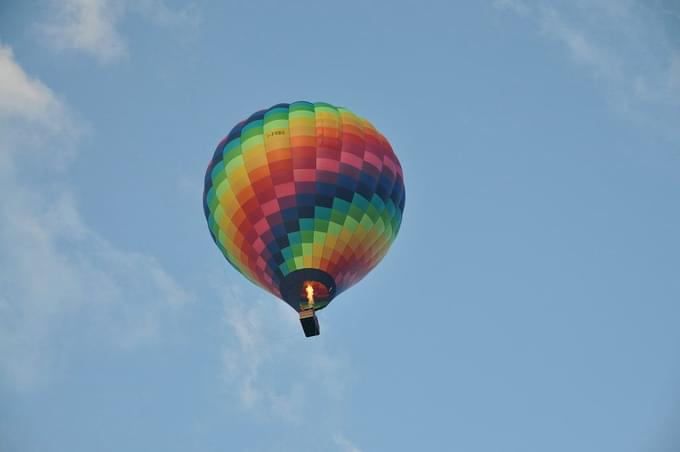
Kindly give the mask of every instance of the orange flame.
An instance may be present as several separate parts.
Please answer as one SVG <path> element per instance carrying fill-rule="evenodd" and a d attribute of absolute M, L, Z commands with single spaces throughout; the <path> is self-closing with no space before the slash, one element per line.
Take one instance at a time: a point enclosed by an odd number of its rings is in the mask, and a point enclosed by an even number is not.
<path fill-rule="evenodd" d="M 311 284 L 307 284 L 305 288 L 308 302 L 310 305 L 314 305 L 314 289 L 312 285 Z"/>

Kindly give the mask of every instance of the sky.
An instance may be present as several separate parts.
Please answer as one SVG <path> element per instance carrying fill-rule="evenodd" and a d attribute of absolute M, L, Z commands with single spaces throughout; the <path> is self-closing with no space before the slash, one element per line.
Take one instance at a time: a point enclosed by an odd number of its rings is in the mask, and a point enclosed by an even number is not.
<path fill-rule="evenodd" d="M 184 2 L 165 0 L 6 0 L 0 3 L 0 452 L 181 451 L 331 451 L 344 452 L 438 450 L 473 452 L 674 452 L 680 448 L 680 10 L 675 0 L 477 1 L 226 1 Z M 346 107 L 371 121 L 390 141 L 404 168 L 407 199 L 401 230 L 386 258 L 370 275 L 319 313 L 322 336 L 305 339 L 294 310 L 239 276 L 212 243 L 202 211 L 203 176 L 216 145 L 236 123 L 258 109 L 295 100 L 322 101 Z"/>

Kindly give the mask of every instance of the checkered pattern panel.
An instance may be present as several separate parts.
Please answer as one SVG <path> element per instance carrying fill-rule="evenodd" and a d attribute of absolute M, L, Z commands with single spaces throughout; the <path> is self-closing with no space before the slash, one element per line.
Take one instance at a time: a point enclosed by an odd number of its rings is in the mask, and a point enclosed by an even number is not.
<path fill-rule="evenodd" d="M 336 281 L 336 295 L 361 280 L 383 257 L 399 231 L 405 199 L 402 168 L 388 141 L 368 122 L 346 109 L 323 103 L 296 102 L 291 104 L 282 104 L 257 112 L 235 126 L 219 144 L 206 172 L 204 196 L 204 210 L 212 237 L 228 261 L 249 280 L 280 297 L 279 284 L 287 274 L 300 269 L 313 268 L 325 271 Z"/>

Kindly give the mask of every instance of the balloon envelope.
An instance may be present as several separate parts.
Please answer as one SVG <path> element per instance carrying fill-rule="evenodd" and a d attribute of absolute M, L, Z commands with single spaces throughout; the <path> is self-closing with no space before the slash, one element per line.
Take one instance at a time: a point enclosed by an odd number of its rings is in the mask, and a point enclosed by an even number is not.
<path fill-rule="evenodd" d="M 343 108 L 324 103 L 295 102 L 290 104 L 280 104 L 257 112 L 235 126 L 219 144 L 207 169 L 203 201 L 205 214 L 212 237 L 228 262 L 248 279 L 286 302 L 298 311 L 323 308 L 336 296 L 360 280 L 384 257 L 400 228 L 405 199 L 402 168 L 388 141 L 366 120 Z"/>

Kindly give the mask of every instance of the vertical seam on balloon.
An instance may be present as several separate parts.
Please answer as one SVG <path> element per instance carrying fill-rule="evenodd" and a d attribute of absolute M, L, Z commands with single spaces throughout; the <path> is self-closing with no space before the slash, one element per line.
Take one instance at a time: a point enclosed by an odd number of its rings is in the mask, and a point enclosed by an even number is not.
<path fill-rule="evenodd" d="M 293 134 L 290 131 L 290 105 L 289 107 L 289 146 L 288 150 L 289 154 L 288 157 L 291 163 L 292 171 L 292 180 L 294 185 L 296 184 L 295 171 L 295 160 L 293 152 L 293 148 L 291 139 Z M 303 268 L 304 266 L 304 249 L 302 239 L 302 226 L 300 222 L 300 217 L 296 212 L 296 216 L 298 224 L 298 234 L 300 237 L 300 245 L 302 248 L 302 252 L 301 257 L 303 261 Z M 294 269 L 289 269 L 291 272 L 299 269 L 295 260 L 295 258 L 292 245 L 290 245 L 291 253 L 295 267 Z M 297 210 L 298 205 L 297 192 L 297 186 L 295 186 L 294 197 L 295 195 L 295 205 Z M 304 103 L 308 104 L 313 105 L 311 102 L 301 101 L 297 101 L 300 103 Z M 287 232 L 287 236 L 289 237 L 289 233 Z"/>
<path fill-rule="evenodd" d="M 375 251 L 382 256 L 377 259 L 381 261 L 395 236 L 395 232 L 392 225 L 394 216 L 390 216 L 388 225 L 389 227 L 389 241 L 382 245 L 380 249 Z M 391 201 L 394 204 L 391 198 L 393 193 L 399 182 L 398 173 L 395 172 L 393 184 L 387 194 L 385 205 L 385 210 L 389 212 L 388 206 Z M 385 137 L 381 135 L 386 151 L 382 159 L 389 158 L 395 153 L 389 151 L 392 149 Z M 395 205 L 395 214 L 399 210 L 397 205 Z M 396 162 L 400 169 L 400 163 Z M 386 164 L 384 168 L 387 168 Z"/>
<path fill-rule="evenodd" d="M 369 231 L 367 230 L 365 233 L 364 237 L 362 237 L 357 241 L 356 246 L 354 250 L 352 250 L 352 254 L 351 258 L 353 263 L 360 263 L 359 254 L 358 256 L 357 251 L 361 252 L 362 243 L 365 241 Z M 366 138 L 366 131 L 364 125 L 364 118 L 355 115 L 357 119 L 363 135 L 363 141 L 362 160 L 365 160 L 366 146 L 367 139 Z M 361 175 L 362 173 L 360 169 L 359 178 L 353 194 L 353 199 L 358 195 L 360 196 L 357 190 L 359 185 L 361 181 Z M 361 225 L 362 218 L 368 214 L 363 212 L 359 222 L 359 225 Z"/>
<path fill-rule="evenodd" d="M 342 224 L 339 224 L 340 228 L 340 232 L 336 239 L 332 250 L 330 250 L 330 257 L 332 258 L 334 254 L 337 254 L 337 261 L 333 261 L 329 260 L 332 268 L 335 268 L 335 274 L 332 275 L 336 283 L 336 296 L 344 290 L 343 286 L 340 282 L 339 276 L 340 272 L 339 261 L 342 257 L 342 250 L 339 248 L 340 244 L 339 240 L 343 230 L 344 230 L 344 224 L 349 212 L 345 212 L 345 216 Z M 342 151 L 344 143 L 344 124 L 342 114 L 343 111 L 349 111 L 342 107 L 337 107 L 338 115 L 338 121 L 340 125 L 339 132 L 338 152 L 339 156 L 338 161 L 338 172 L 336 176 L 336 189 L 339 184 L 340 166 L 342 155 Z M 337 190 L 334 194 L 333 199 L 332 210 L 336 210 L 333 207 L 338 196 L 337 197 Z"/>
<path fill-rule="evenodd" d="M 376 237 L 368 246 L 372 249 L 380 240 L 385 238 L 384 234 L 388 233 L 394 235 L 391 226 L 391 222 L 386 222 L 385 226 L 385 230 L 382 235 Z M 378 137 L 381 142 L 381 147 L 383 150 L 383 162 L 389 148 L 387 140 L 382 134 L 378 132 Z M 381 250 L 388 248 L 393 239 L 383 244 L 379 249 L 373 250 L 374 252 L 369 256 L 372 258 L 380 254 L 385 255 Z M 388 209 L 388 205 L 390 198 L 391 190 L 389 190 L 387 199 L 382 200 L 384 205 L 382 210 L 380 212 L 380 219 L 383 215 Z M 385 171 L 386 165 L 383 163 L 380 176 Z M 375 266 L 383 257 L 377 257 Z M 396 183 L 397 179 L 395 174 L 395 179 L 394 183 Z M 393 191 L 394 184 L 392 188 Z"/>
<path fill-rule="evenodd" d="M 290 114 L 290 107 L 289 109 L 289 136 L 290 144 L 288 150 L 288 159 L 290 160 L 292 171 L 292 179 L 294 186 L 296 182 L 295 173 L 295 159 L 293 146 L 292 142 L 292 138 Z M 290 240 L 290 233 L 286 230 L 286 235 L 289 241 L 289 246 L 291 253 L 293 263 L 296 267 L 294 249 Z M 294 194 L 296 200 L 295 204 L 297 209 L 297 187 L 295 187 Z M 298 224 L 298 232 L 301 236 L 300 224 L 299 223 L 299 218 L 297 218 Z M 289 269 L 289 273 L 297 270 L 297 268 Z"/>
<path fill-rule="evenodd" d="M 236 254 L 232 254 L 229 250 L 226 243 L 222 244 L 225 251 L 226 252 L 225 257 L 230 264 L 238 271 L 242 274 L 248 279 L 252 281 L 252 278 L 247 274 L 247 269 L 241 269 L 239 265 L 243 263 L 238 259 Z M 224 151 L 223 149 L 222 156 L 223 169 L 225 180 L 229 180 L 227 171 L 227 167 L 224 163 Z M 239 130 L 238 137 L 234 137 L 231 139 L 238 139 L 238 152 L 242 154 L 241 141 L 241 135 Z M 222 232 L 228 240 L 232 238 L 227 236 L 226 232 L 220 227 L 220 232 Z M 236 195 L 230 182 L 229 184 L 229 190 Z M 220 207 L 225 210 L 221 202 L 219 202 Z M 228 256 L 231 255 L 231 258 Z"/>
<path fill-rule="evenodd" d="M 364 124 L 366 120 L 362 117 L 357 116 L 362 132 L 363 143 L 362 156 L 362 161 L 365 161 L 366 145 L 367 147 L 366 128 Z M 364 237 L 361 237 L 352 253 L 352 257 L 355 263 L 360 263 L 360 256 L 356 253 L 361 251 L 361 246 L 368 236 L 368 230 L 364 232 Z M 361 170 L 360 170 L 356 186 L 354 192 L 353 199 L 356 195 L 361 196 L 357 190 L 359 185 L 361 181 Z M 361 277 L 355 280 L 356 276 L 353 277 L 352 285 L 359 281 Z M 359 225 L 361 227 L 361 220 L 363 220 L 363 217 L 367 215 L 367 212 L 363 212 Z M 366 275 L 364 274 L 362 277 Z"/>
<path fill-rule="evenodd" d="M 405 192 L 403 180 L 403 169 L 395 153 L 393 151 L 389 154 L 394 160 L 394 162 L 399 170 L 395 175 L 395 179 L 390 196 L 390 200 L 392 200 L 392 196 L 395 191 L 401 187 L 402 191 L 402 197 Z M 394 202 L 395 214 L 399 216 L 399 220 L 397 224 L 392 229 L 392 241 L 396 236 L 401 224 L 401 217 L 403 213 L 402 209 L 399 208 L 399 202 Z M 383 137 L 385 140 L 387 143 L 387 139 Z M 395 218 L 393 215 L 393 220 Z"/>
<path fill-rule="evenodd" d="M 360 262 L 362 262 L 366 256 L 366 252 L 369 246 L 374 240 L 371 240 L 372 236 L 371 233 L 375 228 L 377 221 L 371 221 L 372 223 L 370 227 L 366 230 L 364 238 L 358 243 L 357 248 L 360 252 L 364 251 L 362 255 L 358 256 Z M 369 129 L 373 132 L 373 128 L 367 127 L 368 121 L 364 118 L 360 118 L 364 132 L 364 160 L 365 162 L 366 144 L 366 134 L 367 136 L 366 130 Z M 375 191 L 375 186 L 371 195 L 371 199 L 367 199 L 368 204 L 371 205 L 372 198 Z M 364 217 L 370 218 L 368 215 L 368 209 L 362 214 L 362 221 Z"/>
<path fill-rule="evenodd" d="M 319 149 L 319 122 L 317 118 L 317 106 L 318 102 L 313 102 L 314 118 L 314 123 L 315 145 L 315 157 L 314 162 L 315 168 L 315 186 L 318 182 L 318 177 L 317 173 L 318 169 Z M 321 261 L 323 257 L 328 230 L 329 228 L 327 227 L 325 232 L 324 241 L 322 245 L 322 252 L 320 257 L 319 255 L 319 265 L 321 265 Z M 327 103 L 324 105 L 335 109 L 335 107 Z M 316 199 L 314 205 L 314 209 L 316 209 Z M 314 227 L 314 232 L 316 232 L 316 223 Z M 312 248 L 313 250 L 314 241 L 312 241 Z M 322 136 L 323 139 L 323 129 L 322 132 L 321 130 Z"/>
<path fill-rule="evenodd" d="M 334 107 L 337 114 L 338 130 L 338 138 L 336 150 L 341 159 L 343 142 L 344 124 L 341 112 L 342 107 Z M 343 291 L 342 286 L 338 286 L 338 274 L 336 269 L 336 273 L 332 276 L 336 281 L 336 295 Z M 331 263 L 330 257 L 331 259 L 334 251 L 336 251 L 338 242 L 336 237 L 336 242 L 333 248 L 329 250 L 330 254 L 329 263 Z M 334 193 L 331 208 L 333 211 L 333 206 L 335 199 L 337 193 Z M 338 173 L 339 169 L 340 160 L 338 160 Z M 334 266 L 338 263 L 333 263 Z M 341 227 L 342 232 L 342 224 Z"/>
<path fill-rule="evenodd" d="M 340 251 L 339 255 L 341 260 L 345 259 L 344 264 L 345 268 L 347 263 L 352 262 L 352 259 L 348 259 L 345 257 L 348 249 L 353 253 L 354 253 L 350 244 L 351 240 L 345 243 Z M 350 114 L 356 118 L 360 128 L 362 135 L 362 142 L 363 148 L 362 153 L 365 153 L 365 144 L 366 146 L 365 134 L 363 130 L 363 126 L 361 124 L 361 119 L 359 116 L 348 110 L 345 110 Z M 353 204 L 353 199 L 356 192 L 356 184 L 352 195 L 352 199 L 349 203 L 351 208 Z M 350 217 L 349 210 L 345 216 L 345 220 L 343 226 L 347 223 L 347 218 Z M 345 272 L 340 279 L 344 281 L 346 276 L 347 272 Z M 342 283 L 343 291 L 349 285 Z M 342 145 L 341 147 L 341 158 L 342 156 Z M 338 177 L 341 173 L 339 170 Z M 351 234 L 354 235 L 355 231 Z M 338 284 L 337 280 L 335 284 Z M 338 289 L 338 293 L 341 291 Z M 358 186 L 358 180 L 357 183 Z"/>
<path fill-rule="evenodd" d="M 348 249 L 351 251 L 350 243 L 351 239 L 347 241 L 339 251 L 340 261 L 343 263 L 342 268 L 346 268 L 347 264 L 351 262 L 351 259 L 348 259 L 346 255 Z M 342 274 L 341 278 L 343 290 L 349 287 L 351 284 L 345 284 L 347 273 L 346 269 Z M 345 217 L 343 224 L 343 229 L 347 223 L 348 218 L 352 218 L 348 211 Z M 349 201 L 350 209 L 353 205 L 353 198 L 356 193 L 356 186 L 352 195 L 352 200 Z M 359 117 L 351 111 L 347 110 L 347 112 L 359 120 Z M 365 137 L 362 137 L 363 141 L 365 147 Z M 355 232 L 354 230 L 351 235 L 354 236 Z M 341 160 L 342 158 L 342 148 L 341 150 Z M 361 130 L 363 134 L 363 129 L 361 129 Z"/>
<path fill-rule="evenodd" d="M 291 106 L 297 102 L 293 102 L 288 104 L 287 111 L 287 131 L 288 141 L 287 154 L 286 158 L 290 161 L 293 173 L 293 184 L 295 179 L 294 176 L 294 171 L 292 151 L 292 143 L 291 120 Z M 278 197 L 275 192 L 275 197 L 278 205 L 280 214 L 284 222 L 283 226 L 285 234 L 286 239 L 288 242 L 288 247 L 291 251 L 292 255 L 292 248 L 288 231 L 286 230 L 285 223 L 285 219 L 283 219 L 283 212 Z M 281 253 L 285 263 L 285 257 L 283 254 L 283 248 L 278 251 Z M 281 272 L 283 277 L 281 282 L 279 283 L 280 285 L 283 280 L 288 275 Z M 268 163 L 269 166 L 269 160 Z"/>
<path fill-rule="evenodd" d="M 266 289 L 267 287 L 263 278 L 258 277 L 261 272 L 256 268 L 256 260 L 252 269 L 247 264 L 246 266 L 253 274 L 257 279 L 259 286 Z M 243 149 L 241 145 L 241 154 L 244 160 L 244 165 L 245 173 L 251 189 L 254 193 L 253 179 L 252 181 L 250 173 L 245 163 L 245 157 Z M 267 112 L 271 111 L 271 107 L 265 111 L 262 117 L 261 134 L 266 156 L 266 141 L 264 131 L 265 117 Z M 241 206 L 246 220 L 252 229 L 254 230 L 255 225 L 248 216 L 243 206 Z M 265 219 L 265 215 L 262 206 L 258 200 L 257 205 L 260 212 Z M 253 243 L 243 243 L 248 246 L 254 250 Z M 250 121 L 246 124 L 249 124 L 253 121 Z M 256 193 L 254 196 L 257 197 Z"/>
<path fill-rule="evenodd" d="M 315 181 L 316 185 L 316 175 L 319 144 L 318 122 L 317 119 L 317 103 L 315 102 L 311 104 L 313 104 L 314 118 L 314 149 Z M 311 258 L 313 262 L 313 248 L 314 242 L 313 238 L 311 244 L 312 250 L 312 254 Z M 313 230 L 312 234 L 314 235 L 316 231 L 316 224 L 314 224 Z M 316 201 L 314 201 L 314 210 L 316 207 Z M 303 264 L 304 262 L 304 247 L 303 249 Z M 316 192 L 316 186 L 315 189 Z"/>
<path fill-rule="evenodd" d="M 288 139 L 287 154 L 288 152 L 287 158 L 291 163 L 292 167 L 292 152 L 291 143 L 290 120 L 290 105 L 292 104 L 287 104 L 286 111 L 287 131 L 286 135 Z M 283 218 L 283 214 L 281 206 L 278 197 L 275 192 L 274 200 L 275 199 L 278 207 L 278 211 L 281 217 L 284 224 L 280 226 L 284 227 L 286 238 L 288 241 L 288 234 L 285 230 L 285 222 Z M 279 253 L 283 254 L 283 248 L 279 247 L 277 241 L 277 248 Z M 268 152 L 265 145 L 265 149 L 267 158 L 267 166 L 269 166 Z M 281 271 L 282 278 L 279 284 L 282 282 L 286 275 Z M 280 292 L 278 285 L 275 289 Z M 270 170 L 270 177 L 272 176 L 272 172 Z M 280 271 L 280 266 L 276 268 Z M 290 241 L 288 247 L 290 249 Z M 277 237 L 274 237 L 275 242 Z M 271 186 L 274 186 L 273 182 Z M 272 233 L 273 236 L 273 230 Z"/>
<path fill-rule="evenodd" d="M 265 131 L 266 117 L 268 112 L 273 108 L 271 107 L 264 112 L 262 119 L 262 127 L 261 132 L 264 151 L 264 159 L 268 168 L 269 162 L 267 157 L 268 153 L 266 136 Z M 267 262 L 263 271 L 265 273 L 270 272 L 270 277 L 272 278 L 272 282 L 271 286 L 275 291 L 279 291 L 279 287 L 274 285 L 274 270 L 270 268 L 269 262 Z M 261 204 L 258 199 L 258 207 L 262 216 L 262 218 L 266 220 L 266 215 Z M 253 182 L 250 178 L 250 173 L 248 173 L 248 178 L 252 187 L 252 182 Z M 277 240 L 276 239 L 272 233 L 273 240 Z M 269 248 L 265 245 L 264 249 L 268 249 Z M 261 253 L 258 257 L 262 258 Z M 256 199 L 258 194 L 255 194 Z M 273 259 L 273 254 L 270 258 Z M 253 228 L 256 225 L 252 225 Z M 253 189 L 254 192 L 254 186 Z"/>
<path fill-rule="evenodd" d="M 326 260 L 326 262 L 330 263 L 330 258 L 332 255 L 332 250 L 326 245 L 328 241 L 328 234 L 330 230 L 331 219 L 329 218 L 327 223 L 323 241 L 322 246 L 322 252 L 320 257 L 320 261 Z M 335 142 L 339 143 L 341 138 L 341 120 L 338 108 L 333 105 L 328 104 L 334 112 L 336 125 L 334 125 L 338 138 Z M 329 266 L 328 263 L 325 267 L 325 270 L 329 270 Z M 332 203 L 330 208 L 332 216 L 333 207 L 332 209 Z M 317 164 L 318 162 L 318 147 L 317 149 Z"/>

